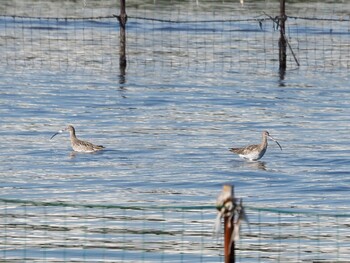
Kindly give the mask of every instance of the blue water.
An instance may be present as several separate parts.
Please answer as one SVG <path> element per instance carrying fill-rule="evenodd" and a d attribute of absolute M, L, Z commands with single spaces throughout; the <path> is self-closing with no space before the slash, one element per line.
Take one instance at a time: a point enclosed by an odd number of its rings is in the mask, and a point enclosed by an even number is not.
<path fill-rule="evenodd" d="M 233 183 L 240 195 L 255 205 L 280 207 L 299 206 L 316 206 L 341 210 L 347 206 L 349 155 L 348 145 L 349 97 L 346 88 L 347 77 L 334 82 L 334 74 L 305 74 L 299 70 L 288 74 L 282 88 L 279 83 L 277 74 L 270 73 L 258 78 L 231 73 L 232 85 L 228 86 L 229 76 L 223 81 L 218 77 L 209 79 L 206 73 L 202 74 L 198 85 L 195 76 L 186 76 L 192 84 L 177 83 L 176 79 L 168 75 L 164 82 L 161 74 L 154 73 L 148 83 L 146 78 L 133 78 L 132 72 L 128 72 L 127 81 L 119 88 L 115 77 L 79 75 L 70 73 L 58 74 L 43 71 L 30 74 L 3 75 L 1 98 L 2 126 L 2 196 L 9 198 L 95 202 L 107 201 L 112 203 L 116 197 L 119 203 L 139 202 L 166 203 L 170 202 L 211 204 L 223 183 Z M 282 144 L 283 152 L 272 141 L 264 158 L 260 162 L 252 163 L 243 161 L 228 151 L 228 147 L 260 142 L 262 130 L 267 130 Z M 70 156 L 71 151 L 67 133 L 49 140 L 52 134 L 68 124 L 75 125 L 79 137 L 105 146 L 106 150 L 97 154 L 78 154 Z M 205 85 L 200 82 L 207 78 Z"/>
<path fill-rule="evenodd" d="M 0 198 L 40 201 L 63 201 L 75 203 L 152 206 L 171 205 L 213 205 L 224 183 L 234 184 L 236 195 L 244 199 L 245 205 L 257 207 L 288 208 L 339 213 L 349 210 L 350 152 L 350 95 L 348 88 L 349 48 L 341 43 L 349 43 L 348 23 L 321 24 L 313 21 L 291 20 L 289 26 L 290 42 L 301 65 L 297 67 L 289 50 L 287 71 L 283 77 L 278 70 L 278 32 L 274 32 L 272 23 L 264 22 L 262 31 L 256 22 L 200 23 L 177 24 L 134 19 L 128 20 L 128 65 L 124 75 L 119 69 L 117 24 L 115 20 L 80 21 L 42 20 L 2 18 L 0 24 L 5 30 L 0 41 L 1 64 L 0 69 L 0 111 L 1 121 L 0 180 Z M 246 162 L 229 152 L 227 148 L 259 143 L 265 129 L 283 146 L 282 152 L 272 140 L 264 157 L 259 162 Z M 69 124 L 75 125 L 78 137 L 106 147 L 104 151 L 94 154 L 72 153 L 67 132 L 50 139 L 51 135 Z"/>

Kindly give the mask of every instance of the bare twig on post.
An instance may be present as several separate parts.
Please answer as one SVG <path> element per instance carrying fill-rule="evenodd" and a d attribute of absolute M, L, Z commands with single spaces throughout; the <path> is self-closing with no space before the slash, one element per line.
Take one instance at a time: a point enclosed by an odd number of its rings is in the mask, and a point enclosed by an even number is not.
<path fill-rule="evenodd" d="M 281 32 L 281 17 L 277 16 L 274 18 L 266 13 L 264 11 L 263 13 L 273 21 L 274 25 L 274 29 L 277 30 L 280 28 L 280 31 L 282 35 L 284 40 L 292 54 L 295 62 L 296 62 L 297 66 L 300 66 L 300 64 L 297 58 L 296 57 L 295 53 L 286 36 L 285 31 L 285 27 Z M 287 19 L 287 16 L 285 16 L 284 21 L 284 23 Z"/>

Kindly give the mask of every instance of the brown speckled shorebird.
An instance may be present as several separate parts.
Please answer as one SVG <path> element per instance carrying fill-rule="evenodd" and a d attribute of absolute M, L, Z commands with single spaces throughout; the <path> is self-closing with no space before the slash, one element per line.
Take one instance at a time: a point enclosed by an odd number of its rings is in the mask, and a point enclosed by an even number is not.
<path fill-rule="evenodd" d="M 240 148 L 230 148 L 229 150 L 234 153 L 238 154 L 241 158 L 246 159 L 252 161 L 256 161 L 262 158 L 264 155 L 268 146 L 267 139 L 268 138 L 276 142 L 282 151 L 282 148 L 280 144 L 275 139 L 270 136 L 268 131 L 264 131 L 262 134 L 262 140 L 261 144 L 254 145 L 250 145 L 246 147 Z"/>
<path fill-rule="evenodd" d="M 95 145 L 89 142 L 84 141 L 80 140 L 76 137 L 75 130 L 75 129 L 71 124 L 64 129 L 57 132 L 49 139 L 51 139 L 57 135 L 65 131 L 69 131 L 70 135 L 71 145 L 74 151 L 77 152 L 82 152 L 89 153 L 99 151 L 105 148 L 104 146 L 99 145 Z"/>

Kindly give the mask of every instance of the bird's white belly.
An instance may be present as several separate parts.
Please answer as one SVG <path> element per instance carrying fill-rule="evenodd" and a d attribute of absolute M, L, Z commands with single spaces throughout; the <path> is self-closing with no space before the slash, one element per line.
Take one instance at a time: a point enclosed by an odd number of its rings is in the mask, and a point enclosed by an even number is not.
<path fill-rule="evenodd" d="M 251 161 L 255 161 L 261 158 L 264 154 L 264 152 L 254 151 L 251 152 L 247 154 L 240 154 L 239 156 L 244 159 L 247 159 Z"/>
<path fill-rule="evenodd" d="M 86 147 L 77 146 L 73 146 L 75 147 L 72 147 L 75 152 L 87 153 L 91 153 L 95 151 L 94 150 Z"/>

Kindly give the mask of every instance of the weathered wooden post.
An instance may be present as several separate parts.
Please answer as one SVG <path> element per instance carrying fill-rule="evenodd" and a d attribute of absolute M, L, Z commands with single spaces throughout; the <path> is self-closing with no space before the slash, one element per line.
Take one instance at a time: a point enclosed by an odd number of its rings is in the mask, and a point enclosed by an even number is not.
<path fill-rule="evenodd" d="M 119 62 L 120 68 L 122 72 L 124 71 L 125 73 L 126 64 L 127 66 L 126 55 L 126 28 L 127 18 L 126 9 L 125 0 L 120 0 L 120 15 L 115 17 L 119 18 L 118 19 L 120 26 L 120 47 Z"/>
<path fill-rule="evenodd" d="M 219 231 L 220 233 L 221 219 L 224 218 L 224 249 L 225 263 L 235 263 L 235 241 L 239 240 L 240 230 L 240 226 L 243 221 L 245 221 L 249 224 L 248 219 L 245 212 L 242 199 L 235 198 L 234 193 L 234 189 L 233 185 L 224 185 L 222 191 L 219 195 L 216 202 L 216 208 L 218 211 L 218 213 L 215 224 L 215 231 L 218 235 Z"/>
<path fill-rule="evenodd" d="M 235 221 L 235 206 L 234 189 L 232 185 L 224 185 L 222 191 L 217 199 L 216 206 L 217 210 L 219 211 L 216 224 L 216 228 L 220 226 L 222 216 L 224 219 L 224 251 L 225 263 L 235 263 L 235 244 L 233 235 L 234 233 Z"/>
<path fill-rule="evenodd" d="M 234 216 L 225 216 L 224 219 L 224 245 L 225 263 L 234 263 L 235 261 L 235 242 L 232 235 L 233 235 L 234 231 Z M 234 205 L 234 186 L 228 185 L 224 185 L 223 190 L 223 191 L 227 191 L 227 195 L 230 195 L 230 199 L 232 199 Z"/>
<path fill-rule="evenodd" d="M 280 30 L 279 49 L 279 68 L 282 72 L 286 70 L 287 64 L 286 59 L 287 61 L 287 56 L 286 52 L 287 48 L 287 42 L 285 36 L 285 23 L 286 19 L 285 8 L 285 0 L 280 0 L 280 13 L 279 26 Z"/>

